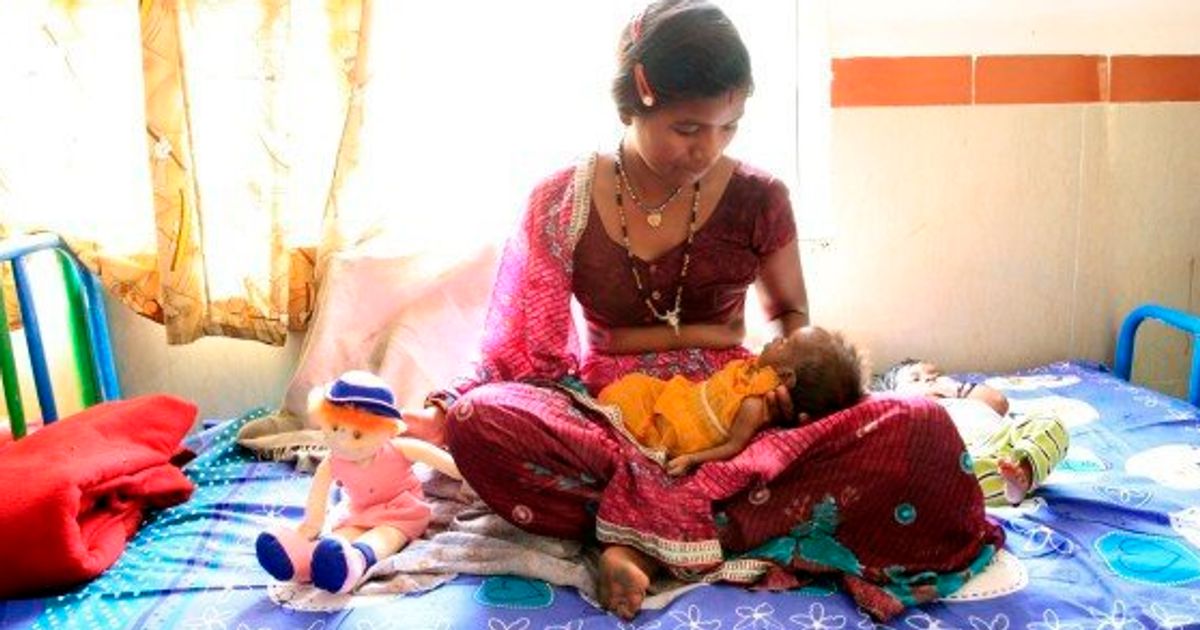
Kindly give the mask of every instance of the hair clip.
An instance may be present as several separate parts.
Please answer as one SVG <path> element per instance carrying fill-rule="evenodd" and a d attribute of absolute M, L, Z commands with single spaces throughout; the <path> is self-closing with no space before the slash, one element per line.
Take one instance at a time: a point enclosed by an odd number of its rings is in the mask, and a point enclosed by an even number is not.
<path fill-rule="evenodd" d="M 655 102 L 654 94 L 652 89 L 645 74 L 645 68 L 640 62 L 635 65 L 633 70 L 635 82 L 639 93 L 641 103 L 648 108 L 653 107 Z"/>

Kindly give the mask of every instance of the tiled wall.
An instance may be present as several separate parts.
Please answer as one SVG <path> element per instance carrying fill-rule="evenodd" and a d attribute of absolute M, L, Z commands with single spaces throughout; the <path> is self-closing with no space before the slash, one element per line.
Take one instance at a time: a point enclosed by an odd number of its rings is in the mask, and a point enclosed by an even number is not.
<path fill-rule="evenodd" d="M 845 56 L 832 60 L 832 220 L 836 227 L 829 245 L 804 252 L 816 319 L 849 329 L 872 350 L 877 367 L 907 356 L 930 356 L 952 369 L 1006 370 L 1071 357 L 1111 362 L 1116 329 L 1128 309 L 1147 300 L 1200 313 L 1200 55 L 1087 54 L 1003 55 Z M 1171 393 L 1183 394 L 1190 349 L 1185 337 L 1149 325 L 1140 342 L 1135 378 Z"/>
<path fill-rule="evenodd" d="M 1186 55 L 1152 56 L 1048 55 L 985 55 L 980 56 L 887 57 L 859 57 L 834 59 L 831 101 L 834 107 L 998 104 L 1185 102 L 1200 101 L 1200 56 Z"/>

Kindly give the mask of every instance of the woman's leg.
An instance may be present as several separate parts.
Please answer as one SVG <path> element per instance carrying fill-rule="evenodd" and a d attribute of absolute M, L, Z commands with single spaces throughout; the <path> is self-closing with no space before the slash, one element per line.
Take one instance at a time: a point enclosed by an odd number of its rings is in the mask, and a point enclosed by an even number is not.
<path fill-rule="evenodd" d="M 519 383 L 496 383 L 479 386 L 458 400 L 449 410 L 447 432 L 450 449 L 463 476 L 484 501 L 503 518 L 532 533 L 576 540 L 588 540 L 594 537 L 596 511 L 602 493 L 621 455 L 618 443 L 603 422 L 586 415 L 574 406 L 573 399 L 565 392 Z"/>
<path fill-rule="evenodd" d="M 595 517 L 601 495 L 622 456 L 620 444 L 602 421 L 583 415 L 564 392 L 515 383 L 499 383 L 481 386 L 459 399 L 450 409 L 448 428 L 449 444 L 461 473 L 482 500 L 501 516 L 525 530 L 538 534 L 587 541 L 595 537 Z M 612 545 L 601 555 L 597 593 L 601 604 L 627 619 L 638 611 L 657 565 L 652 559 L 629 547 Z"/>
<path fill-rule="evenodd" d="M 733 461 L 708 464 L 697 473 L 697 481 L 706 484 L 720 501 L 713 506 L 723 548 L 727 551 L 746 552 L 807 573 L 829 571 L 841 574 L 858 603 L 881 618 L 898 612 L 902 605 L 938 597 L 943 586 L 905 579 L 920 573 L 951 574 L 977 569 L 1003 541 L 1002 531 L 985 517 L 980 489 L 963 442 L 942 407 L 924 399 L 875 398 L 804 428 L 764 435 Z M 904 591 L 904 602 L 893 593 Z"/>

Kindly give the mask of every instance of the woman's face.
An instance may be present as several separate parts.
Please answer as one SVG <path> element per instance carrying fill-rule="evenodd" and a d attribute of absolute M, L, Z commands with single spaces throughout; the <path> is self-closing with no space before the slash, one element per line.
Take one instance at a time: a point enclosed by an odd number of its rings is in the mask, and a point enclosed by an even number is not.
<path fill-rule="evenodd" d="M 720 96 L 674 103 L 660 107 L 651 112 L 633 116 L 626 151 L 633 150 L 661 182 L 669 186 L 687 186 L 701 179 L 715 165 L 734 136 L 744 111 L 747 94 L 745 90 L 735 90 Z"/>

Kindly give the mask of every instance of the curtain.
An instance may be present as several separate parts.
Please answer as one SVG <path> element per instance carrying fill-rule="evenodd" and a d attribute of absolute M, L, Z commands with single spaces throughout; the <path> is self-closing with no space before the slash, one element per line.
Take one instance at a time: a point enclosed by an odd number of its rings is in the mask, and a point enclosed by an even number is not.
<path fill-rule="evenodd" d="M 6 233 L 48 228 L 62 234 L 113 295 L 138 313 L 164 324 L 169 344 L 186 343 L 209 334 L 283 344 L 288 330 L 302 330 L 313 313 L 318 236 L 337 168 L 354 168 L 351 98 L 363 80 L 355 60 L 367 43 L 360 35 L 363 0 L 318 2 L 278 0 L 144 0 L 139 5 L 118 1 L 0 3 L 0 91 L 8 96 L 0 106 L 0 231 Z"/>
<path fill-rule="evenodd" d="M 554 0 L 427 2 L 341 0 L 31 0 L 0 5 L 0 233 L 47 228 L 62 233 L 112 294 L 136 312 L 164 324 L 169 343 L 180 344 L 211 334 L 279 344 L 311 321 L 320 279 L 334 256 L 349 255 L 392 258 L 415 284 L 469 267 L 509 232 L 534 182 L 591 149 L 612 150 L 621 130 L 607 90 L 617 32 L 641 6 L 640 0 L 577 3 Z M 794 191 L 807 191 L 796 183 L 796 3 L 722 2 L 750 45 L 758 85 L 733 153 L 786 179 Z"/>

